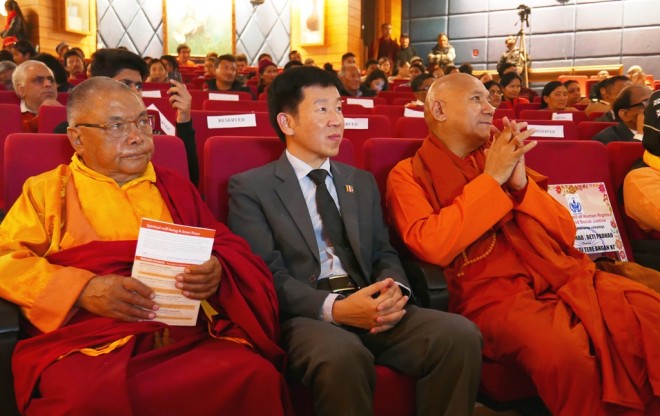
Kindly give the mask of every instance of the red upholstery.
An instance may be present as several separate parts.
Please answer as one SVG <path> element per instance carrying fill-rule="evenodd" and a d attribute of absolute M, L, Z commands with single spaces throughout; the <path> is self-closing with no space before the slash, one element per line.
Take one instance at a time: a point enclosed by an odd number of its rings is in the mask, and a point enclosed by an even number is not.
<path fill-rule="evenodd" d="M 579 140 L 577 126 L 572 121 L 556 120 L 525 120 L 528 124 L 528 126 L 538 125 L 543 126 L 563 126 L 563 139 L 568 140 Z M 556 140 L 560 138 L 553 137 L 542 136 L 540 132 L 537 132 L 533 139 L 545 140 L 550 139 Z M 500 119 L 494 119 L 492 124 L 500 130 L 503 128 L 503 121 Z"/>
<path fill-rule="evenodd" d="M 624 180 L 632 165 L 642 157 L 644 150 L 643 146 L 641 142 L 611 142 L 606 146 L 613 187 L 617 193 L 615 194 L 620 204 L 625 227 L 631 240 L 660 239 L 660 233 L 656 232 L 646 232 L 639 227 L 636 222 L 625 214 L 622 196 L 622 189 Z"/>
<path fill-rule="evenodd" d="M 395 136 L 401 138 L 423 138 L 427 136 L 429 132 L 428 127 L 424 118 L 419 118 L 401 117 L 397 122 L 395 126 Z"/>
<path fill-rule="evenodd" d="M 159 111 L 164 115 L 166 119 L 174 125 L 176 122 L 176 111 L 171 105 L 168 98 L 164 97 L 160 98 L 142 97 L 142 99 L 146 107 L 148 107 L 152 104 L 156 106 Z"/>
<path fill-rule="evenodd" d="M 402 84 L 404 85 L 394 85 L 393 90 L 393 91 L 398 92 L 412 92 L 412 88 L 411 85 L 407 84 Z"/>
<path fill-rule="evenodd" d="M 38 125 L 38 133 L 53 133 L 56 126 L 67 120 L 66 107 L 62 106 L 47 106 L 43 105 L 39 108 Z"/>
<path fill-rule="evenodd" d="M 375 105 L 372 111 L 372 114 L 377 115 L 383 115 L 388 117 L 390 121 L 390 126 L 395 126 L 396 122 L 399 118 L 403 117 L 405 108 L 401 105 Z"/>
<path fill-rule="evenodd" d="M 368 129 L 364 130 L 352 129 L 344 128 L 344 137 L 350 139 L 353 144 L 355 157 L 355 165 L 359 167 L 364 167 L 362 147 L 365 141 L 374 137 L 391 137 L 393 134 L 389 120 L 386 116 L 380 115 L 346 115 L 344 119 L 368 120 Z"/>
<path fill-rule="evenodd" d="M 412 102 L 416 101 L 416 97 L 409 98 L 411 97 L 405 97 L 401 98 L 394 98 L 391 103 L 387 104 L 399 106 L 404 106 L 409 103 Z"/>
<path fill-rule="evenodd" d="M 545 109 L 541 109 L 539 110 L 524 110 L 520 112 L 519 119 L 524 120 L 551 120 L 554 113 L 565 114 L 572 114 L 572 121 L 576 124 L 589 120 L 585 112 L 572 111 L 553 111 Z"/>
<path fill-rule="evenodd" d="M 164 90 L 168 90 L 171 86 L 172 85 L 168 82 L 144 82 L 142 85 L 142 89 L 143 91 Z"/>
<path fill-rule="evenodd" d="M 346 117 L 355 116 L 361 116 L 372 115 L 373 109 L 356 104 L 347 104 L 343 103 L 342 106 L 342 112 Z"/>
<path fill-rule="evenodd" d="M 384 98 L 387 102 L 387 104 L 393 104 L 393 100 L 397 98 L 404 98 L 410 101 L 414 101 L 415 99 L 414 93 L 407 91 L 381 91 L 377 93 L 377 97 Z"/>
<path fill-rule="evenodd" d="M 202 90 L 204 85 L 207 80 L 206 78 L 201 78 L 197 77 L 199 78 L 194 78 L 189 81 L 189 89 Z"/>
<path fill-rule="evenodd" d="M 594 120 L 597 118 L 601 117 L 604 113 L 605 112 L 601 112 L 595 111 L 588 114 L 589 121 L 590 120 Z"/>
<path fill-rule="evenodd" d="M 2 120 L 0 123 L 0 209 L 5 209 L 6 207 L 4 197 L 4 159 L 5 148 L 4 144 L 7 136 L 13 133 L 22 133 L 22 124 L 19 104 L 12 104 L 0 103 L 0 114 L 2 114 Z"/>
<path fill-rule="evenodd" d="M 520 117 L 521 112 L 524 110 L 536 110 L 540 108 L 540 103 L 519 103 L 514 106 L 514 110 L 516 114 L 517 117 Z"/>
<path fill-rule="evenodd" d="M 495 110 L 494 115 L 494 119 L 503 119 L 501 118 L 506 117 L 510 120 L 511 120 L 516 118 L 514 109 L 501 109 L 499 108 Z"/>
<path fill-rule="evenodd" d="M 4 174 L 7 179 L 4 191 L 6 206 L 10 207 L 16 199 L 21 194 L 24 181 L 29 177 L 39 174 L 54 168 L 60 164 L 68 164 L 73 154 L 73 150 L 66 135 L 61 134 L 17 133 L 8 136 L 5 143 L 5 157 Z M 155 150 L 153 160 L 154 164 L 167 167 L 175 170 L 188 179 L 188 168 L 184 144 L 179 138 L 172 136 L 159 136 L 154 136 Z M 26 157 L 26 155 L 38 155 L 38 157 Z"/>
<path fill-rule="evenodd" d="M 5 104 L 20 104 L 20 100 L 14 91 L 0 91 L 0 103 Z"/>
<path fill-rule="evenodd" d="M 589 97 L 590 95 L 591 89 L 593 85 L 598 83 L 601 82 L 597 79 L 593 79 L 589 78 L 591 79 L 587 79 L 585 83 L 585 89 L 583 92 L 586 97 Z"/>
<path fill-rule="evenodd" d="M 208 111 L 198 111 L 194 110 L 191 112 L 194 129 L 196 133 L 195 137 L 200 176 L 199 190 L 204 190 L 204 179 L 203 175 L 204 169 L 204 144 L 207 139 L 212 136 L 239 137 L 251 136 L 270 137 L 277 137 L 277 134 L 270 124 L 268 113 L 262 112 L 255 112 L 256 122 L 257 126 L 253 127 L 240 127 L 232 128 L 212 129 L 208 127 L 208 117 L 213 116 L 222 116 L 251 113 L 253 112 Z"/>
<path fill-rule="evenodd" d="M 588 140 L 592 139 L 595 135 L 604 129 L 608 127 L 617 125 L 619 123 L 613 122 L 605 122 L 587 121 L 583 121 L 578 124 L 578 138 L 581 140 Z"/>
<path fill-rule="evenodd" d="M 203 103 L 203 110 L 212 111 L 234 111 L 257 112 L 268 112 L 268 106 L 266 101 L 260 101 L 244 100 L 234 101 L 212 100 L 205 100 Z"/>
<path fill-rule="evenodd" d="M 612 185 L 606 146 L 596 141 L 545 140 L 539 142 L 536 148 L 525 155 L 528 166 L 549 177 L 549 184 L 562 184 L 604 182 L 605 184 L 628 258 L 632 261 L 632 252 L 629 245 L 628 236 L 625 229 L 616 195 L 617 191 Z"/>

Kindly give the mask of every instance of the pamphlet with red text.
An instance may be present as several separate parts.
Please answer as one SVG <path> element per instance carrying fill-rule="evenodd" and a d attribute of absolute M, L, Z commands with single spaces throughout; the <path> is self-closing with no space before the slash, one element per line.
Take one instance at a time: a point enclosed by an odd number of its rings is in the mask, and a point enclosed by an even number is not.
<path fill-rule="evenodd" d="M 184 326 L 192 326 L 196 325 L 200 301 L 187 298 L 182 293 L 175 285 L 177 275 L 183 272 L 186 266 L 205 263 L 210 257 L 215 234 L 215 230 L 174 224 L 150 219 L 142 219 L 132 272 L 132 276 L 151 288 L 156 294 L 155 302 L 160 306 L 155 320 L 171 325 Z"/>

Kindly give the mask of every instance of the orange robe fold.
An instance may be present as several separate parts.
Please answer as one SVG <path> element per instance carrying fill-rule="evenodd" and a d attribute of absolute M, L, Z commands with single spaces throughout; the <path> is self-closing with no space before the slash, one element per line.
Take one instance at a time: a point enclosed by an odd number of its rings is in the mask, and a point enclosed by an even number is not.
<path fill-rule="evenodd" d="M 444 266 L 450 292 L 450 309 L 466 316 L 479 325 L 484 337 L 484 355 L 503 364 L 517 366 L 532 377 L 543 400 L 555 415 L 638 414 L 649 414 L 659 405 L 660 383 L 660 296 L 649 289 L 622 277 L 595 270 L 593 262 L 573 247 L 575 228 L 571 215 L 545 191 L 542 176 L 528 170 L 528 185 L 524 190 L 509 194 L 491 177 L 483 172 L 485 158 L 482 148 L 462 159 L 454 155 L 435 137 L 429 135 L 415 157 L 399 162 L 388 178 L 387 201 L 391 222 L 412 252 L 423 260 Z"/>

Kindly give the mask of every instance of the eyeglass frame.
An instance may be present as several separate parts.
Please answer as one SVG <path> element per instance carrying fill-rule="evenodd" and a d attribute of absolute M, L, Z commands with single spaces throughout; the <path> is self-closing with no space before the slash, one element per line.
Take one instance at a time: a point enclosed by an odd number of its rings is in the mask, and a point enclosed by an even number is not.
<path fill-rule="evenodd" d="M 76 128 L 81 127 L 95 128 L 103 130 L 110 137 L 114 139 L 122 138 L 130 133 L 130 126 L 127 131 L 122 131 L 115 134 L 114 135 L 110 129 L 113 125 L 134 125 L 139 133 L 150 136 L 153 136 L 153 122 L 146 113 L 133 120 L 125 120 L 102 124 L 94 123 L 80 123 L 72 126 Z M 143 130 L 138 123 L 140 121 L 145 121 L 144 127 L 148 128 L 148 132 Z"/>
<path fill-rule="evenodd" d="M 622 109 L 631 109 L 640 106 L 646 107 L 647 106 L 650 99 L 649 97 L 649 99 L 642 101 L 638 103 L 629 105 Z"/>

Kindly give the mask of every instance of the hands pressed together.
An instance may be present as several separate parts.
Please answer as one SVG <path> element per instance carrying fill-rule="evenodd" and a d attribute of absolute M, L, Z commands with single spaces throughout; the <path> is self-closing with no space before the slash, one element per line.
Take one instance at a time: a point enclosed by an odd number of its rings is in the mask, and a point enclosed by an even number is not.
<path fill-rule="evenodd" d="M 154 302 L 155 294 L 152 289 L 132 277 L 126 277 L 112 274 L 94 276 L 83 289 L 76 302 L 77 306 L 97 315 L 131 322 L 142 320 L 150 320 L 155 318 L 158 305 Z M 183 295 L 191 299 L 202 300 L 209 298 L 218 290 L 222 274 L 222 268 L 217 258 L 213 256 L 203 264 L 187 266 L 183 273 L 176 276 L 175 286 L 182 291 Z"/>
<path fill-rule="evenodd" d="M 391 277 L 363 288 L 347 298 L 335 301 L 332 312 L 335 322 L 368 330 L 372 334 L 384 332 L 392 328 L 402 319 L 406 312 L 404 308 L 410 297 L 403 295 L 399 286 Z"/>
<path fill-rule="evenodd" d="M 525 170 L 525 160 L 524 155 L 537 145 L 537 141 L 531 141 L 525 145 L 524 140 L 530 137 L 536 131 L 533 129 L 529 129 L 523 132 L 519 131 L 523 128 L 527 126 L 527 123 L 521 123 L 511 122 L 505 117 L 503 120 L 504 127 L 502 133 L 493 126 L 493 140 L 490 146 L 486 151 L 486 158 L 484 172 L 490 175 L 501 185 L 505 185 L 512 191 L 517 191 L 523 189 L 527 184 L 527 178 Z"/>

